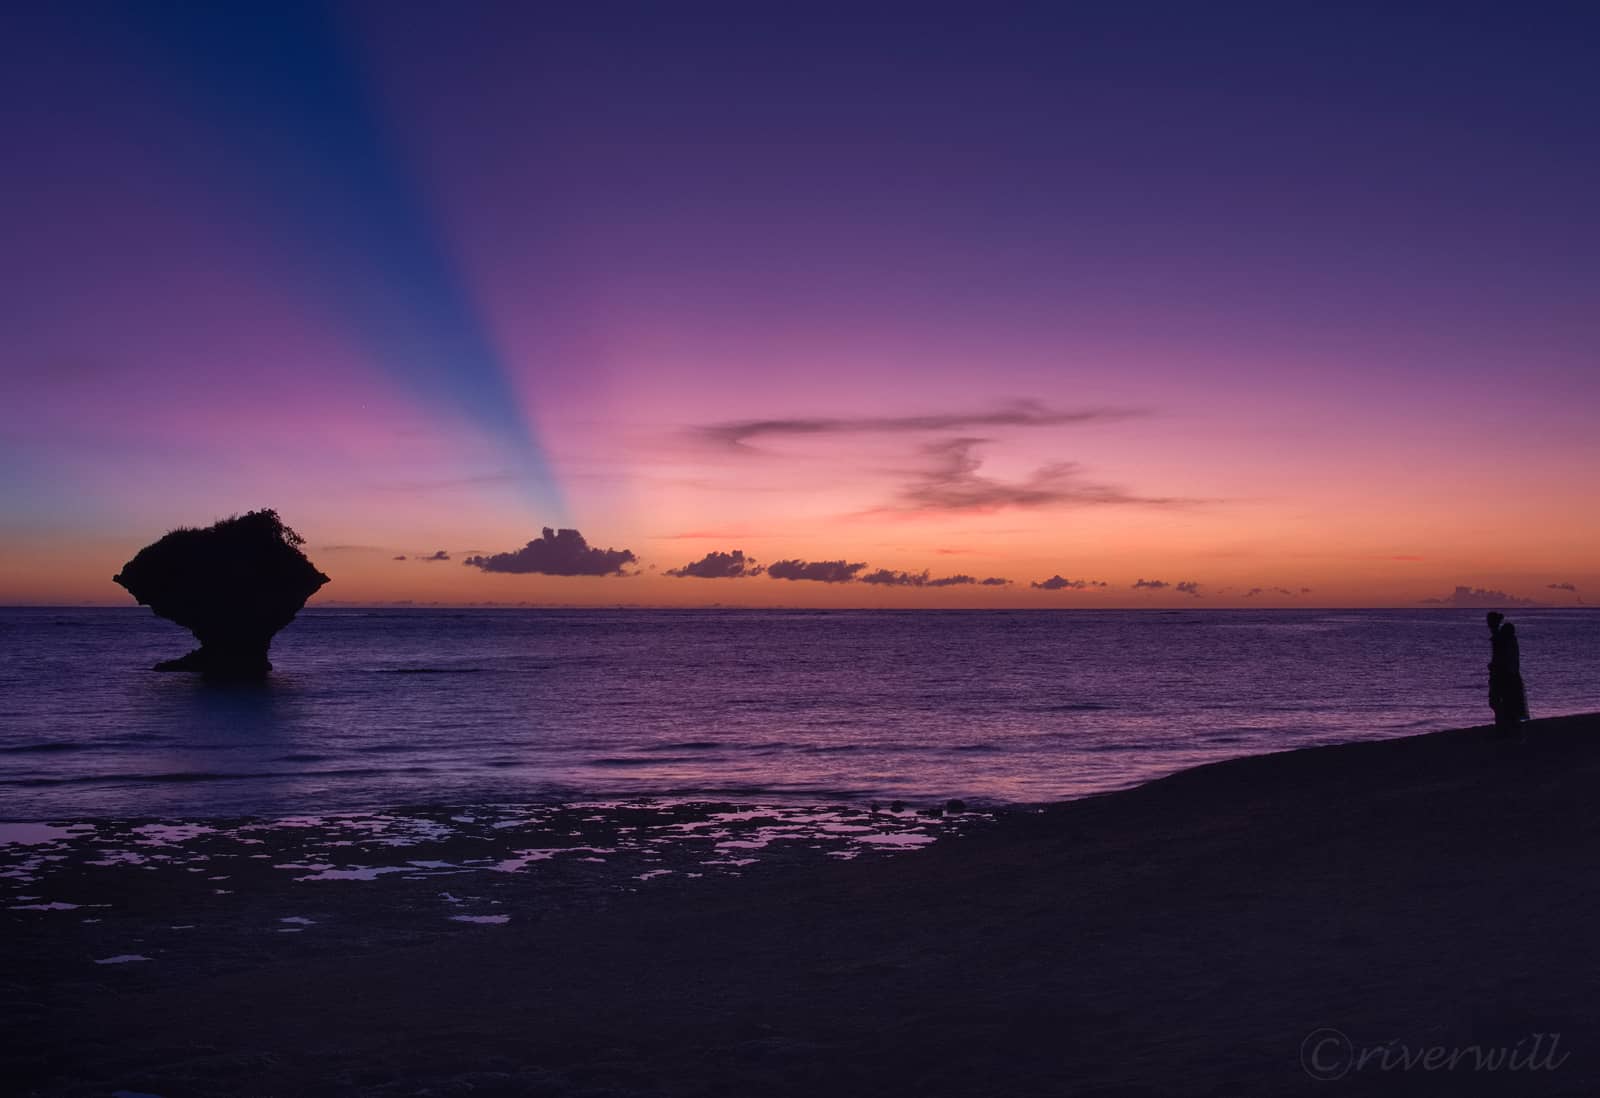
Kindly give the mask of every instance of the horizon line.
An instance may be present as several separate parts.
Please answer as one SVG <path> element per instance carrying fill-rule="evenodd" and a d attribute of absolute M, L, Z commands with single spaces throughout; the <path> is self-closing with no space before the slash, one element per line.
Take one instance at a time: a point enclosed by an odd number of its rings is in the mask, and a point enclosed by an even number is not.
<path fill-rule="evenodd" d="M 325 602 L 305 605 L 300 612 L 384 609 L 527 610 L 593 611 L 597 610 L 770 612 L 775 610 L 820 613 L 856 612 L 1015 613 L 1091 612 L 1178 613 L 1214 611 L 1245 612 L 1405 611 L 1461 611 L 1600 610 L 1600 603 L 1460 606 L 1433 603 L 1399 604 L 1286 606 L 1282 605 L 1066 606 L 811 606 L 784 604 L 767 606 L 712 604 L 694 605 L 626 603 L 606 604 L 417 601 Z M 86 601 L 77 603 L 0 603 L 0 610 L 146 610 L 146 605 Z"/>

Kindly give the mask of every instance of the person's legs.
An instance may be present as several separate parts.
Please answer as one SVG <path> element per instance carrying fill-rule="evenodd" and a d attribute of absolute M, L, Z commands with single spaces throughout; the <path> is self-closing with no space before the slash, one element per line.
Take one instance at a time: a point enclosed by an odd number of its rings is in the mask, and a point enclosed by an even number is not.
<path fill-rule="evenodd" d="M 1511 697 L 1501 684 L 1492 684 L 1491 689 L 1490 702 L 1494 715 L 1495 736 L 1500 737 L 1515 735 L 1518 722 L 1518 714 Z"/>
<path fill-rule="evenodd" d="M 1522 713 L 1512 697 L 1503 694 L 1496 699 L 1494 725 L 1496 738 L 1519 738 L 1522 734 Z"/>

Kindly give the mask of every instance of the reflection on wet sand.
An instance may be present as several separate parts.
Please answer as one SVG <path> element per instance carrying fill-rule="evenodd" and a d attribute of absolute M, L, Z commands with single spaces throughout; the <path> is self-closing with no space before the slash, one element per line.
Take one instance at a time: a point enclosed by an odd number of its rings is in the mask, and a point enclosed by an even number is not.
<path fill-rule="evenodd" d="M 61 919 L 75 922 L 87 945 L 83 960 L 105 965 L 184 957 L 184 965 L 228 965 L 261 948 L 267 934 L 349 944 L 376 938 L 409 940 L 454 924 L 499 926 L 571 905 L 606 903 L 606 897 L 642 889 L 693 887 L 708 876 L 731 877 L 801 863 L 893 854 L 933 843 L 940 835 L 980 825 L 992 817 L 981 813 L 824 807 L 761 806 L 652 800 L 543 806 L 483 805 L 360 813 L 189 821 L 135 819 L 0 825 L 0 907 L 20 935 L 59 933 Z M 451 890 L 440 891 L 437 877 L 451 877 Z"/>

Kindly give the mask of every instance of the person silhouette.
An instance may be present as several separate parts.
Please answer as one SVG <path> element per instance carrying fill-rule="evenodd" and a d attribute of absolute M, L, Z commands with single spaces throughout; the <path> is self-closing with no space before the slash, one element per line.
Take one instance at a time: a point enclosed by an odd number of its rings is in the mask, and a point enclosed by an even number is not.
<path fill-rule="evenodd" d="M 1487 617 L 1491 638 L 1491 658 L 1489 664 L 1489 703 L 1495 715 L 1495 724 L 1500 735 L 1516 735 L 1520 733 L 1520 723 L 1528 718 L 1528 712 L 1525 688 L 1520 669 L 1520 649 L 1514 624 L 1505 621 L 1504 615 L 1498 612 L 1490 612 Z"/>

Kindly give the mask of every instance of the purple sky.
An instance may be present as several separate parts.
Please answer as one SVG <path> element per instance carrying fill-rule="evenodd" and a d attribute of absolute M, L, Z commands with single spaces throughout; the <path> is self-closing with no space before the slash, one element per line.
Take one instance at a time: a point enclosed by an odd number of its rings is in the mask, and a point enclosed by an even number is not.
<path fill-rule="evenodd" d="M 18 8 L 0 51 L 8 167 L 0 220 L 4 251 L 0 517 L 15 561 L 2 600 L 104 599 L 114 566 L 164 528 L 268 504 L 307 534 L 338 598 L 760 601 L 801 597 L 766 573 L 703 581 L 685 565 L 739 548 L 758 561 L 859 561 L 894 574 L 1012 578 L 1011 585 L 880 583 L 815 596 L 921 605 L 1135 601 L 1135 580 L 1162 576 L 1152 597 L 1403 602 L 1447 595 L 1460 583 L 1568 602 L 1594 582 L 1600 259 L 1600 76 L 1595 8 L 1583 5 L 816 6 L 682 5 L 179 5 L 119 2 Z M 516 553 L 545 527 L 578 527 L 594 546 L 636 555 L 634 580 L 487 574 L 460 559 Z M 445 547 L 454 563 L 415 565 Z"/>

